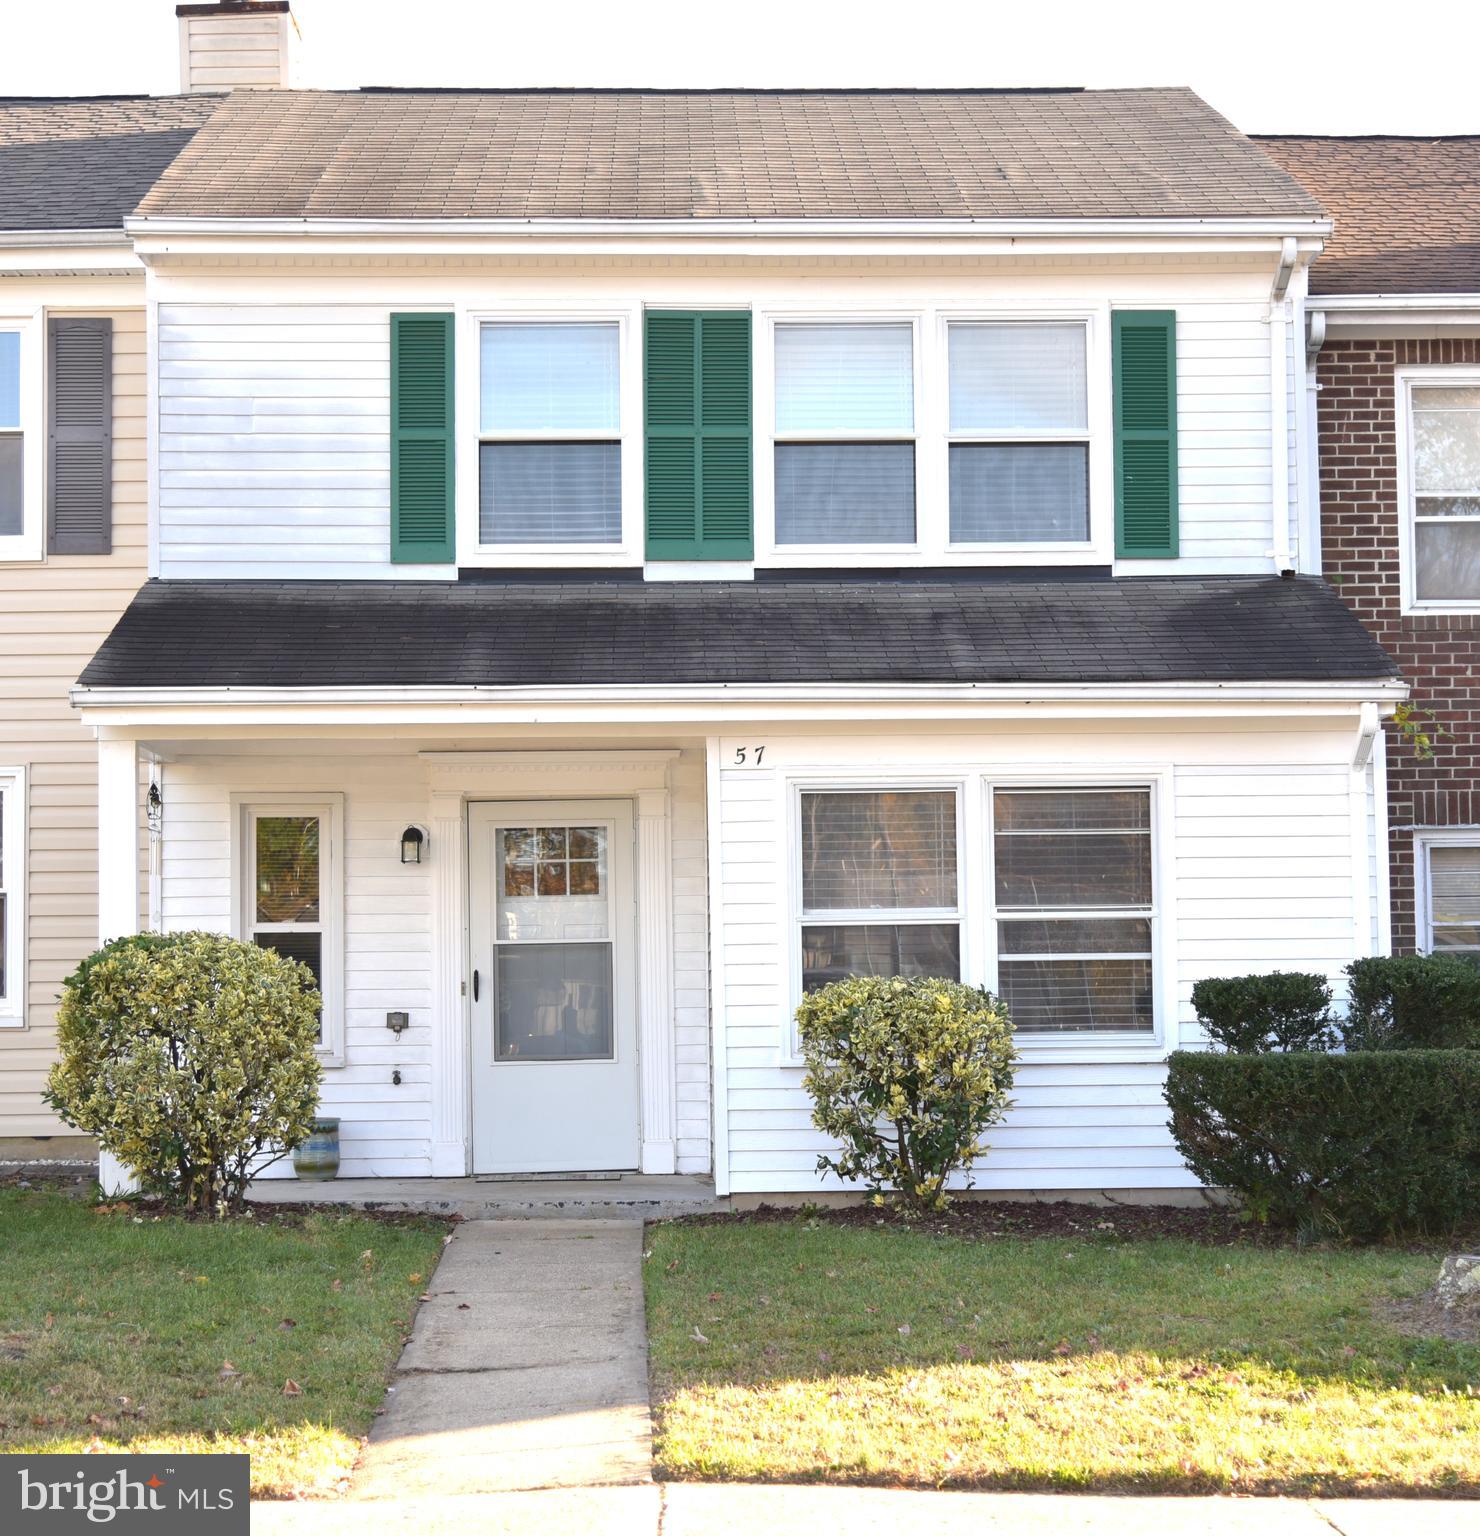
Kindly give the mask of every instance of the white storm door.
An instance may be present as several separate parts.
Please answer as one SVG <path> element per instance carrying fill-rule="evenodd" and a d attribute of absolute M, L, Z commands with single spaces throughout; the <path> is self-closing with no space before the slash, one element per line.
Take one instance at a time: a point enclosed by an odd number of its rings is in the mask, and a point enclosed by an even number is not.
<path fill-rule="evenodd" d="M 549 802 L 470 804 L 470 975 L 474 1173 L 527 1173 L 637 1169 L 640 1140 L 637 1055 L 632 810 L 621 801 Z"/>

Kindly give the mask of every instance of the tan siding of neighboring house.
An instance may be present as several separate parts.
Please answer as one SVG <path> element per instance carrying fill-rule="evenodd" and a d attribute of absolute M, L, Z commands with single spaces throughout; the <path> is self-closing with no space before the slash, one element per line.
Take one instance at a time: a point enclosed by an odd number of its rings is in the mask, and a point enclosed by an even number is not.
<path fill-rule="evenodd" d="M 44 564 L 0 565 L 0 764 L 29 769 L 26 1028 L 0 1030 L 0 1139 L 70 1134 L 39 1098 L 55 1047 L 55 1005 L 63 979 L 97 943 L 96 747 L 90 731 L 79 724 L 68 694 L 79 673 L 145 578 L 147 569 L 145 313 L 140 309 L 103 311 L 114 319 L 113 553 L 105 556 L 52 556 Z"/>

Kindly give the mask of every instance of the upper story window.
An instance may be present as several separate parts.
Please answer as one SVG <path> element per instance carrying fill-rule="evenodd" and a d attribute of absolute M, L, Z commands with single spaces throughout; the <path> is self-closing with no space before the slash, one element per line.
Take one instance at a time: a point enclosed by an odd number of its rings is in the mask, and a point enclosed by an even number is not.
<path fill-rule="evenodd" d="M 620 544 L 622 536 L 620 409 L 620 327 L 615 323 L 489 322 L 480 327 L 479 543 L 485 545 Z"/>
<path fill-rule="evenodd" d="M 1089 437 L 1086 372 L 1086 331 L 1083 324 L 969 323 L 948 325 L 949 415 L 949 520 L 952 545 L 1082 543 L 1089 541 Z"/>
<path fill-rule="evenodd" d="M 1433 371 L 1408 382 L 1407 490 L 1405 554 L 1407 599 L 1411 606 L 1466 609 L 1480 606 L 1480 379 L 1472 374 L 1441 382 Z"/>
<path fill-rule="evenodd" d="M 25 448 L 21 409 L 21 371 L 22 337 L 19 330 L 0 328 L 0 539 L 19 538 L 25 533 L 25 514 L 23 473 Z"/>
<path fill-rule="evenodd" d="M 775 435 L 774 458 L 775 536 L 777 545 L 910 545 L 916 538 L 915 474 L 914 327 L 907 323 L 785 323 L 775 329 Z"/>

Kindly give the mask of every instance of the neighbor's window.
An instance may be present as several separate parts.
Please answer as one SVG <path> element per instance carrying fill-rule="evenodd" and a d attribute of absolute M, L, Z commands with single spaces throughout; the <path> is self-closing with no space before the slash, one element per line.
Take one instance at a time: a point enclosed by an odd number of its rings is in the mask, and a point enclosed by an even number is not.
<path fill-rule="evenodd" d="M 15 1026 L 24 1023 L 24 1002 L 22 982 L 23 925 L 21 921 L 21 901 L 24 889 L 24 873 L 20 821 L 24 799 L 18 773 L 0 774 L 0 1026 Z"/>
<path fill-rule="evenodd" d="M 481 326 L 480 359 L 479 539 L 484 545 L 616 544 L 622 536 L 619 364 L 620 330 L 616 323 L 496 323 Z"/>
<path fill-rule="evenodd" d="M 909 544 L 915 540 L 915 471 L 913 329 L 910 324 L 796 324 L 778 325 L 775 332 L 775 537 L 778 545 Z"/>
<path fill-rule="evenodd" d="M 800 796 L 802 985 L 806 992 L 851 975 L 960 976 L 960 921 L 957 866 L 957 796 L 953 790 L 806 791 Z"/>
<path fill-rule="evenodd" d="M 0 538 L 21 536 L 24 532 L 23 473 L 23 438 L 21 427 L 20 390 L 21 337 L 19 331 L 0 329 Z"/>
<path fill-rule="evenodd" d="M 1480 842 L 1466 844 L 1432 843 L 1426 844 L 1427 890 L 1427 947 L 1432 952 L 1480 957 Z"/>
<path fill-rule="evenodd" d="M 322 996 L 320 1040 L 322 1048 L 330 1049 L 338 1027 L 338 912 L 343 903 L 335 854 L 334 811 L 328 806 L 284 803 L 253 806 L 246 810 L 244 833 L 244 930 L 241 937 L 304 964 L 312 973 Z"/>
<path fill-rule="evenodd" d="M 999 988 L 1017 1030 L 1025 1032 L 1150 1032 L 1154 1025 L 1153 936 L 1155 918 L 1150 790 L 1144 788 L 998 789 L 993 793 L 994 863 L 993 877 L 999 959 Z"/>
<path fill-rule="evenodd" d="M 1411 389 L 1411 443 L 1413 598 L 1419 604 L 1480 603 L 1480 385 L 1434 387 L 1414 384 Z"/>
<path fill-rule="evenodd" d="M 952 544 L 1029 544 L 1086 542 L 1089 538 L 1089 445 L 1086 380 L 1086 330 L 1082 324 L 954 323 L 948 327 L 949 379 L 949 515 Z"/>

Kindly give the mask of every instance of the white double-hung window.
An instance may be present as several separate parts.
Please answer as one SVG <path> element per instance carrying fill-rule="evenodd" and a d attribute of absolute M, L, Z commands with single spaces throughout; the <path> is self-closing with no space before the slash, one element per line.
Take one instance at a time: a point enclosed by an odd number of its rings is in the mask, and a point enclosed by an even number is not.
<path fill-rule="evenodd" d="M 1154 1026 L 1154 945 L 1156 921 L 1151 790 L 1147 788 L 996 787 L 992 793 L 993 898 L 998 954 L 998 986 L 1017 1031 L 1027 1033 L 1152 1033 Z"/>
<path fill-rule="evenodd" d="M 775 410 L 774 463 L 775 542 L 778 546 L 911 545 L 916 539 L 914 356 L 914 326 L 909 323 L 786 322 L 775 325 Z"/>
<path fill-rule="evenodd" d="M 1420 948 L 1426 952 L 1457 955 L 1480 960 L 1480 841 L 1471 834 L 1433 833 L 1419 836 Z"/>
<path fill-rule="evenodd" d="M 622 538 L 622 486 L 620 400 L 620 328 L 617 323 L 493 321 L 480 326 L 479 544 L 486 546 L 618 545 Z"/>
<path fill-rule="evenodd" d="M 953 322 L 947 326 L 949 407 L 949 524 L 951 545 L 1024 545 L 1088 543 L 1090 536 L 1086 328 L 1083 323 Z"/>
<path fill-rule="evenodd" d="M 957 791 L 951 789 L 803 790 L 799 796 L 801 984 L 806 992 L 851 975 L 959 977 L 961 964 Z"/>
<path fill-rule="evenodd" d="M 1472 371 L 1431 370 L 1400 381 L 1400 405 L 1406 389 L 1404 474 L 1403 540 L 1405 593 L 1408 607 L 1467 610 L 1480 608 L 1480 376 Z"/>

